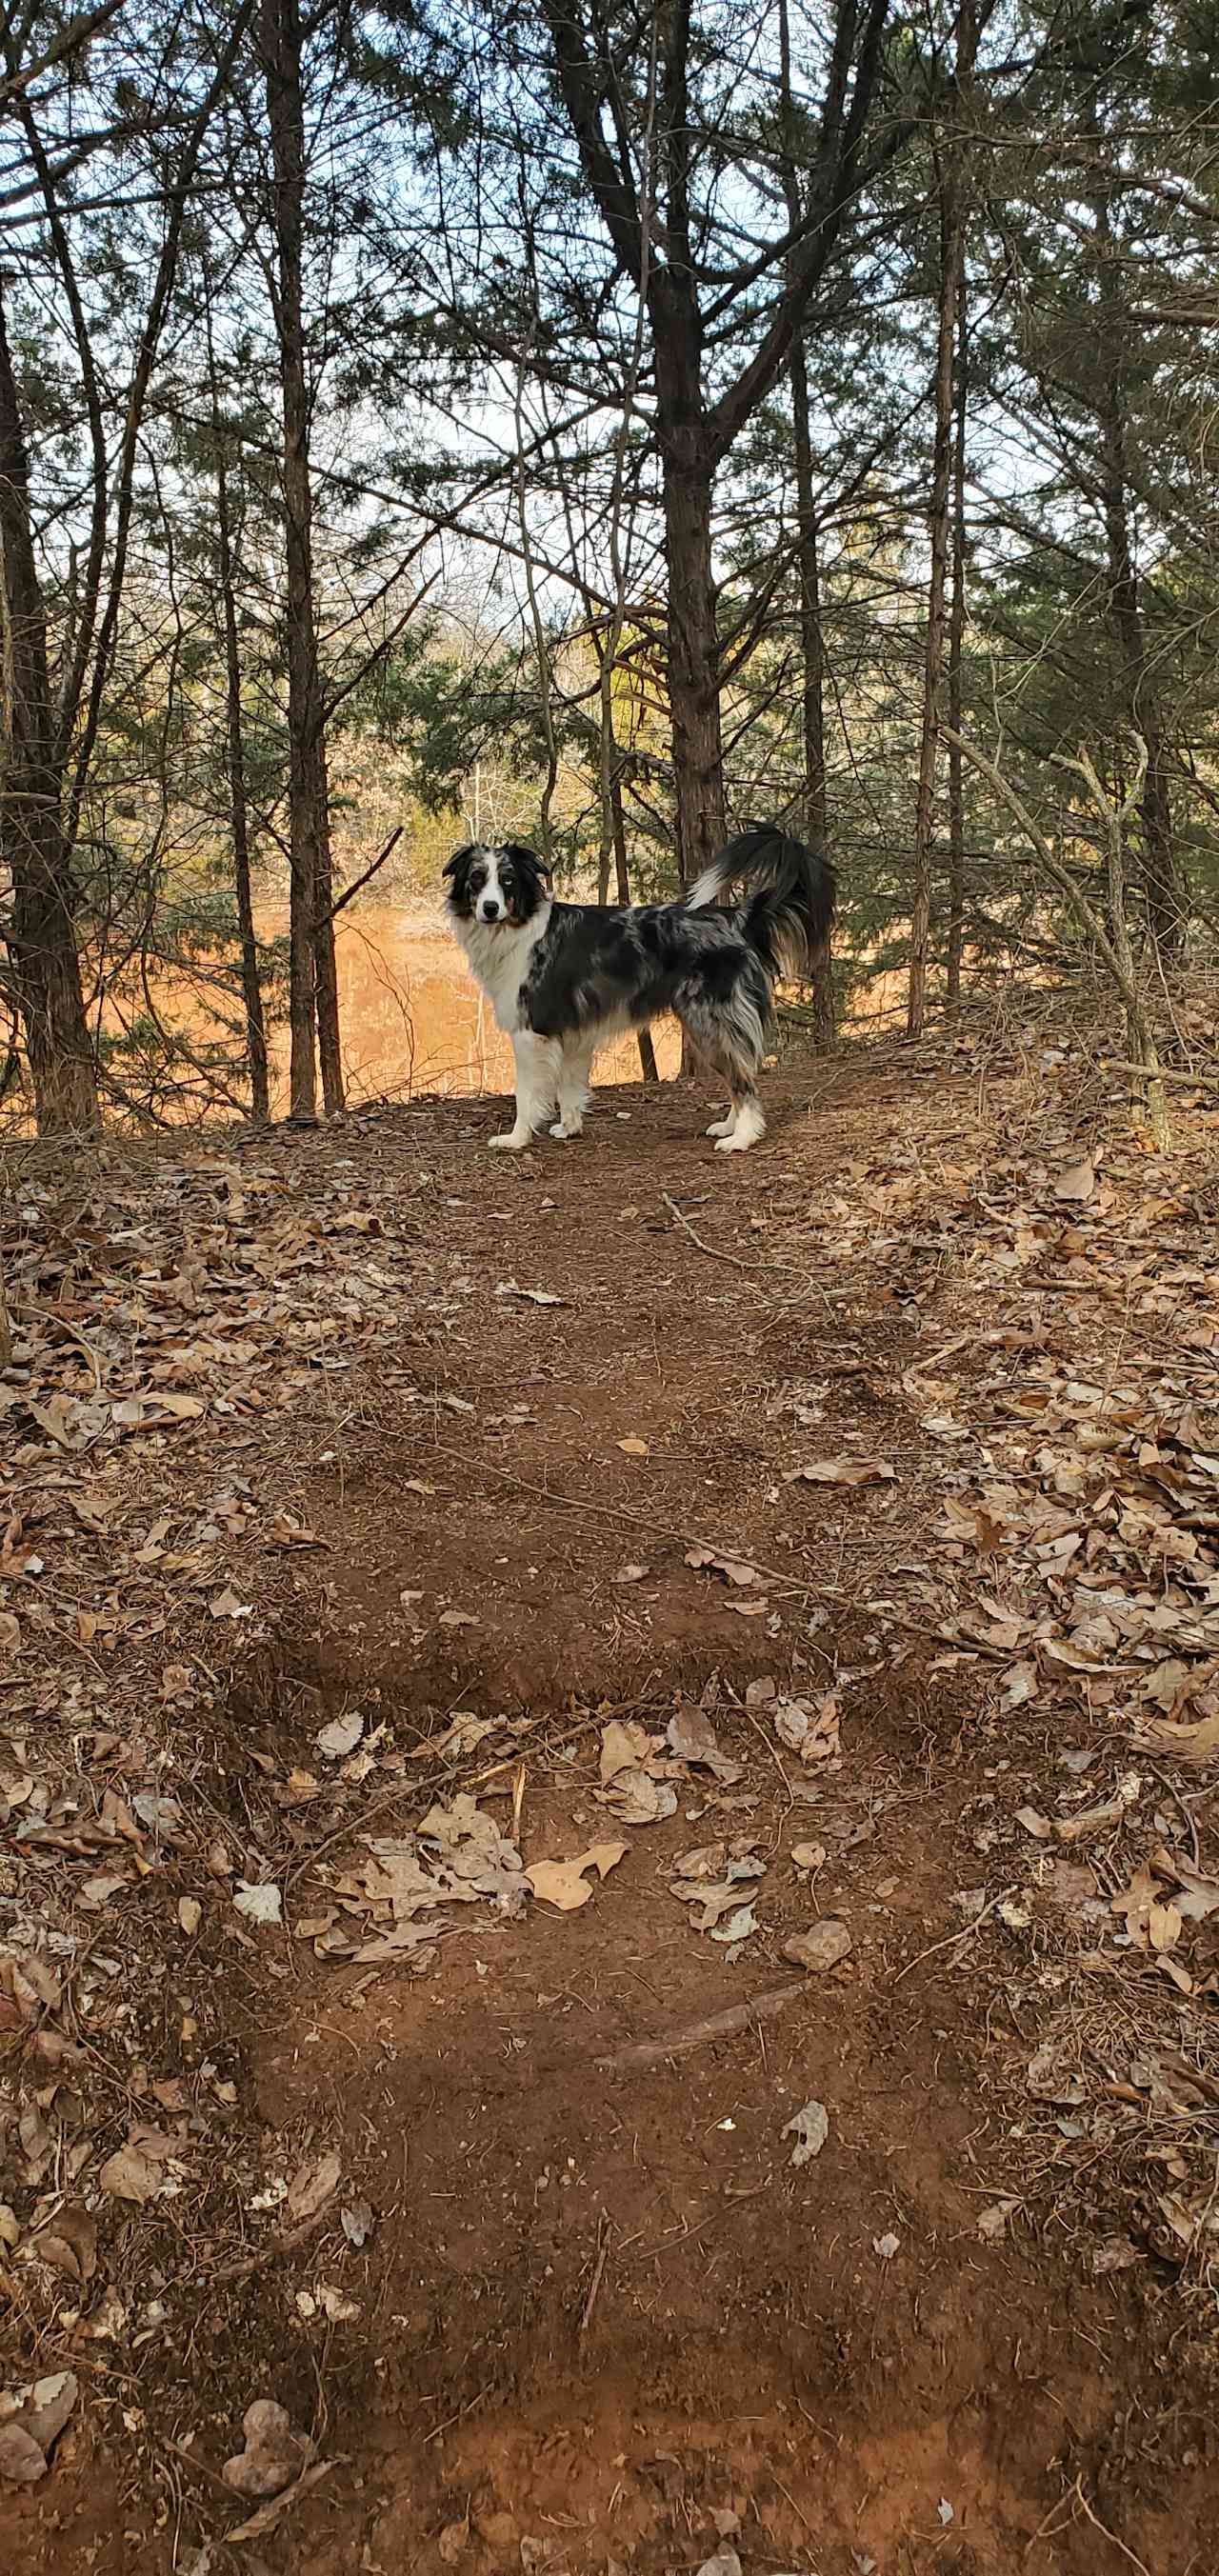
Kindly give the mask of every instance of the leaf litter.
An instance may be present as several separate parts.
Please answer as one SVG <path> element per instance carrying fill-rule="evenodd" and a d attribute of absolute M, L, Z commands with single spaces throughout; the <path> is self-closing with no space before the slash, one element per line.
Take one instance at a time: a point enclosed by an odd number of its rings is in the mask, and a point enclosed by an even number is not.
<path fill-rule="evenodd" d="M 1219 1575 L 1215 1547 L 1217 1428 L 1205 1394 L 1219 1351 L 1214 1279 L 1191 1230 L 1183 1181 L 1107 1155 L 1088 1199 L 1059 1205 L 1052 1186 L 1071 1154 L 1047 1154 L 1038 1180 L 1035 1145 L 995 1156 L 970 1178 L 877 1166 L 824 1204 L 827 1257 L 847 1263 L 860 1251 L 883 1292 L 919 1296 L 920 1230 L 961 1266 L 972 1327 L 966 1386 L 941 1351 L 955 1319 L 925 1303 L 918 1365 L 903 1386 L 925 1443 L 916 1469 L 875 1461 L 865 1439 L 834 1431 L 809 1477 L 791 1455 L 775 1468 L 794 1521 L 806 1486 L 843 1484 L 864 1607 L 896 1672 L 932 1638 L 939 1668 L 974 1678 L 978 1703 L 1098 1740 L 1090 1797 L 1002 1780 L 976 1829 L 1010 1850 L 1019 1802 L 1050 1823 L 1050 1837 L 1024 1836 L 1017 1900 L 984 1892 L 982 1937 L 1030 1949 L 1010 1988 L 1034 2044 L 1062 2024 L 1057 2083 L 1083 2100 L 1025 2099 L 1049 2130 L 1057 2183 L 1152 2148 L 1149 2187 L 1124 2236 L 1098 2235 L 1095 2269 L 1114 2245 L 1193 2269 L 1209 2240 L 1205 2013 L 1215 1971 L 1207 1948 L 1214 1887 L 1151 1760 L 1204 1770 L 1219 1755 Z M 95 1201 L 109 1287 L 93 1288 L 91 1252 L 22 1217 L 15 1274 L 22 1294 L 73 1300 L 98 1364 L 18 1319 L 19 1385 L 0 1383 L 13 1467 L 0 1565 L 10 1758 L 0 1771 L 5 1823 L 19 1869 L 37 1869 L 39 1898 L 70 1888 L 73 1908 L 47 1917 L 63 1948 L 51 1967 L 43 1929 L 4 1944 L 0 2012 L 41 2048 L 71 2050 L 74 2012 L 96 2045 L 133 1908 L 163 1900 L 177 1939 L 237 1938 L 274 1964 L 284 1950 L 232 1901 L 194 1911 L 174 1857 L 197 1846 L 194 1885 L 232 1897 L 273 1887 L 321 1958 L 357 1959 L 362 1941 L 428 1943 L 498 1895 L 458 1894 L 463 1839 L 398 1835 L 442 1901 L 397 1912 L 383 1890 L 396 1871 L 337 1776 L 348 1754 L 266 1771 L 265 1815 L 316 1806 L 345 1857 L 320 1863 L 306 1899 L 273 1834 L 205 1831 L 154 1764 L 143 1709 L 114 1680 L 139 1669 L 147 1708 L 188 1733 L 210 1701 L 207 1624 L 221 1636 L 211 1656 L 248 1656 L 266 1625 L 249 1551 L 256 1538 L 291 1554 L 323 1545 L 298 1506 L 265 1495 L 218 1439 L 284 1424 L 318 1384 L 393 1357 L 394 1289 L 428 1251 L 417 1218 L 388 1187 L 335 1255 L 334 1203 L 300 1205 L 285 1170 L 252 1175 L 236 1157 L 192 1154 Z M 174 2151 L 162 2156 L 135 2119 L 74 2139 L 52 2098 L 21 2123 L 21 2172 L 95 2175 L 117 2154 L 181 2190 L 206 2159 L 208 2104 L 224 2099 L 227 2069 L 191 2082 L 198 2135 L 161 2128 Z M 936 1534 L 901 1563 L 871 1524 L 913 1472 Z M 659 1789 L 732 1785 L 662 1741 L 631 1768 Z M 1071 1968 L 1057 2002 L 1031 1964 L 1052 1904 L 1058 1937 L 1108 1966 Z M 842 1756 L 796 1748 L 755 1708 L 800 1796 Z M 766 1874 L 733 1879 L 728 1849 L 707 1886 L 725 1892 L 721 1923 L 766 1889 Z M 47 1764 L 42 1747 L 53 1714 L 81 1749 L 82 1774 Z M 756 1593 L 724 1569 L 750 1560 L 730 1547 L 700 1571 L 719 1595 Z M 63 2232 L 42 2256 L 15 2220 L 23 2261 L 87 2261 Z M 821 1381 L 789 1413 L 798 1435 L 826 1410 Z M 805 1677 L 774 1692 L 817 1714 L 827 1697 Z M 369 1758 L 399 1783 L 413 1754 L 401 1747 Z M 336 1886 L 376 1862 L 378 1896 Z M 838 1832 L 818 1810 L 819 1860 Z M 184 1996 L 182 2029 L 197 2028 L 198 1996 Z M 92 2315 L 123 2311 L 108 2283 Z M 29 1202 L 49 1211 L 52 1193 L 34 1178 Z M 140 2200 L 109 2213 L 133 2227 Z M 217 1470 L 203 1474 L 203 1424 Z"/>

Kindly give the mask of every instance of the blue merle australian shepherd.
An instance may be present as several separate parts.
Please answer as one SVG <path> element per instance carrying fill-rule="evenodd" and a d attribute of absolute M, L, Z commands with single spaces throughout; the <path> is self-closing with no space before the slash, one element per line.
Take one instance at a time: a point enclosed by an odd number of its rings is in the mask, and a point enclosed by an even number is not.
<path fill-rule="evenodd" d="M 543 1124 L 564 1141 L 581 1134 L 594 1054 L 613 1038 L 672 1013 L 731 1093 L 728 1113 L 709 1128 L 721 1151 L 746 1151 L 766 1132 L 755 1083 L 773 1021 L 773 985 L 781 975 L 802 973 L 830 928 L 835 880 L 829 861 L 773 827 L 753 825 L 730 843 L 680 901 L 615 909 L 554 901 L 547 869 L 534 851 L 519 844 L 466 844 L 445 868 L 450 919 L 471 968 L 514 1048 L 516 1113 L 512 1130 L 489 1140 L 497 1150 L 522 1151 Z M 729 908 L 720 899 L 739 880 L 745 900 Z"/>

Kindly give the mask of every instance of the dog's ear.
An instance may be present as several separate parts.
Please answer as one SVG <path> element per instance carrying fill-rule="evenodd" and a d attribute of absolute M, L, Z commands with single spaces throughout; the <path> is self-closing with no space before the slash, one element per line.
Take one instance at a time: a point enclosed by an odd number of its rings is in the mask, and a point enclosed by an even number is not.
<path fill-rule="evenodd" d="M 442 872 L 444 878 L 454 878 L 473 855 L 474 843 L 463 845 L 453 853 Z"/>
<path fill-rule="evenodd" d="M 531 846 L 514 842 L 503 845 L 505 854 L 510 857 L 523 869 L 533 874 L 550 888 L 552 884 L 553 872 L 551 867 Z"/>

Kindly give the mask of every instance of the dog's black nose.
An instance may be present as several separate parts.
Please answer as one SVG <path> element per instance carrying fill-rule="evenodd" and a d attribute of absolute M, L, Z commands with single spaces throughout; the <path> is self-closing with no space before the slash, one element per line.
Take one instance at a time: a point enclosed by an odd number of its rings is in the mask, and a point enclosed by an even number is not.
<path fill-rule="evenodd" d="M 485 920 L 491 921 L 499 918 L 501 908 L 497 899 L 485 897 L 480 907 L 481 917 Z"/>

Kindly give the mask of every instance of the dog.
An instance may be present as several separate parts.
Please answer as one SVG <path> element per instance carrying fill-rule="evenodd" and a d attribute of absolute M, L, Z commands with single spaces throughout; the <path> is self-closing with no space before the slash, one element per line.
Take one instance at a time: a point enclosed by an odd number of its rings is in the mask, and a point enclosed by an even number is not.
<path fill-rule="evenodd" d="M 471 969 L 514 1049 L 516 1110 L 513 1129 L 490 1139 L 492 1150 L 521 1152 L 548 1121 L 550 1135 L 567 1142 L 581 1134 L 595 1053 L 613 1038 L 672 1013 L 730 1092 L 728 1113 L 707 1129 L 722 1153 L 747 1151 L 766 1133 L 756 1082 L 773 1023 L 775 981 L 783 974 L 802 973 L 830 928 L 835 901 L 835 876 L 827 858 L 772 826 L 753 824 L 730 842 L 682 898 L 666 904 L 608 907 L 555 901 L 549 871 L 535 851 L 521 843 L 466 843 L 446 864 L 448 916 Z M 739 880 L 746 898 L 734 908 L 722 908 L 721 897 Z"/>

